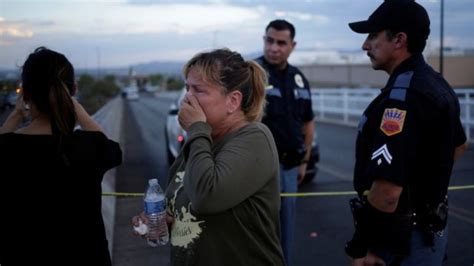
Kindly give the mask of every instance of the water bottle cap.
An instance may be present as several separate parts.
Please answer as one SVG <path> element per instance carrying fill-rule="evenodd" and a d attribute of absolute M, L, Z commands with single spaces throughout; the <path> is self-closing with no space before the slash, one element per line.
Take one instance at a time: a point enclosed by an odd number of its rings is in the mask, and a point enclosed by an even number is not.
<path fill-rule="evenodd" d="M 158 180 L 155 178 L 151 179 L 149 179 L 149 182 L 148 180 L 149 185 L 154 185 L 158 184 Z"/>

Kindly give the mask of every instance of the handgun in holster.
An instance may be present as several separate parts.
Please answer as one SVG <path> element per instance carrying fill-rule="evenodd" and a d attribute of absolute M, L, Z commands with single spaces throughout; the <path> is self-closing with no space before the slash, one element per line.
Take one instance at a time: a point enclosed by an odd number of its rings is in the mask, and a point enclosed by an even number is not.
<path fill-rule="evenodd" d="M 350 199 L 350 205 L 353 216 L 355 228 L 358 234 L 362 235 L 368 248 L 387 249 L 395 256 L 405 256 L 409 255 L 410 247 L 410 239 L 413 221 L 413 217 L 411 213 L 386 213 L 378 210 L 372 206 L 371 206 L 366 197 Z"/>
<path fill-rule="evenodd" d="M 420 228 L 423 238 L 425 245 L 430 247 L 434 247 L 434 240 L 435 234 L 442 232 L 445 228 L 447 224 L 449 207 L 448 206 L 448 197 L 446 196 L 443 201 L 436 205 L 431 205 L 427 204 L 425 210 L 421 213 L 420 218 Z"/>

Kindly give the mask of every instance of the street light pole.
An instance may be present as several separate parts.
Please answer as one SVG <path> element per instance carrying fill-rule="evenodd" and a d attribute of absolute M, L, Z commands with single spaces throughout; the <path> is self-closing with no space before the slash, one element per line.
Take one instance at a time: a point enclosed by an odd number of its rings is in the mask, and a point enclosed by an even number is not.
<path fill-rule="evenodd" d="M 101 61 L 100 55 L 101 57 L 100 52 L 100 47 L 98 46 L 96 47 L 97 55 L 97 79 L 100 79 L 100 74 L 101 76 L 100 69 L 100 59 Z"/>
<path fill-rule="evenodd" d="M 439 71 L 442 76 L 443 74 L 443 61 L 444 57 L 443 53 L 444 49 L 444 0 L 441 0 L 440 2 L 441 6 L 440 19 L 440 48 L 439 67 Z"/>
<path fill-rule="evenodd" d="M 347 85 L 350 89 L 352 86 L 352 68 L 351 64 L 352 64 L 351 56 L 349 55 L 342 55 L 341 58 L 344 59 L 347 65 L 346 64 L 347 72 Z"/>

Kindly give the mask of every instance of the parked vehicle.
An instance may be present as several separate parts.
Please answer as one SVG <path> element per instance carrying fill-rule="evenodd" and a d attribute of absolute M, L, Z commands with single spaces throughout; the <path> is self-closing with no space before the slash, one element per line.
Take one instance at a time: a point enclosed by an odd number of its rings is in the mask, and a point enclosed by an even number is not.
<path fill-rule="evenodd" d="M 180 93 L 178 97 L 170 106 L 167 117 L 166 121 L 165 130 L 165 135 L 167 151 L 167 155 L 169 166 L 173 163 L 183 145 L 186 138 L 186 133 L 179 124 L 178 119 L 179 106 L 187 90 L 183 89 Z"/>
<path fill-rule="evenodd" d="M 10 91 L 5 94 L 5 93 L 0 94 L 0 108 L 3 109 L 11 109 L 15 107 L 17 99 L 19 98 L 20 92 L 18 89 L 17 91 L 13 90 L 15 91 Z"/>
<path fill-rule="evenodd" d="M 174 161 L 178 155 L 186 139 L 186 133 L 179 124 L 178 119 L 179 106 L 187 90 L 183 89 L 177 98 L 170 106 L 166 121 L 165 131 L 165 135 L 167 151 L 167 156 L 169 165 L 171 165 Z M 317 173 L 317 163 L 319 162 L 320 156 L 319 144 L 317 138 L 317 132 L 315 132 L 313 140 L 311 156 L 307 165 L 306 174 L 304 179 L 301 185 L 307 184 L 312 181 L 315 177 Z"/>
<path fill-rule="evenodd" d="M 137 87 L 135 86 L 127 86 L 122 89 L 122 94 L 121 92 L 122 98 L 129 100 L 138 100 L 139 98 L 139 92 Z"/>

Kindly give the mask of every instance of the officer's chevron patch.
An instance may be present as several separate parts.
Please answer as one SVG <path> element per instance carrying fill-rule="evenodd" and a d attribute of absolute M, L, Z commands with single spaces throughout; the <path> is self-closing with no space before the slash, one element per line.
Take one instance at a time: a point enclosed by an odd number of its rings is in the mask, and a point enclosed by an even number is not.
<path fill-rule="evenodd" d="M 384 144 L 384 145 L 375 151 L 373 152 L 372 157 L 371 159 L 373 160 L 381 156 L 386 160 L 388 164 L 391 164 L 392 159 L 392 155 L 390 153 L 386 144 Z M 377 162 L 378 165 L 380 165 L 382 161 L 381 162 L 381 158 L 379 158 L 379 159 Z"/>
<path fill-rule="evenodd" d="M 396 108 L 388 108 L 384 111 L 380 127 L 381 131 L 385 133 L 387 136 L 391 136 L 399 133 L 403 130 L 403 126 L 406 114 L 406 110 L 400 110 Z"/>

